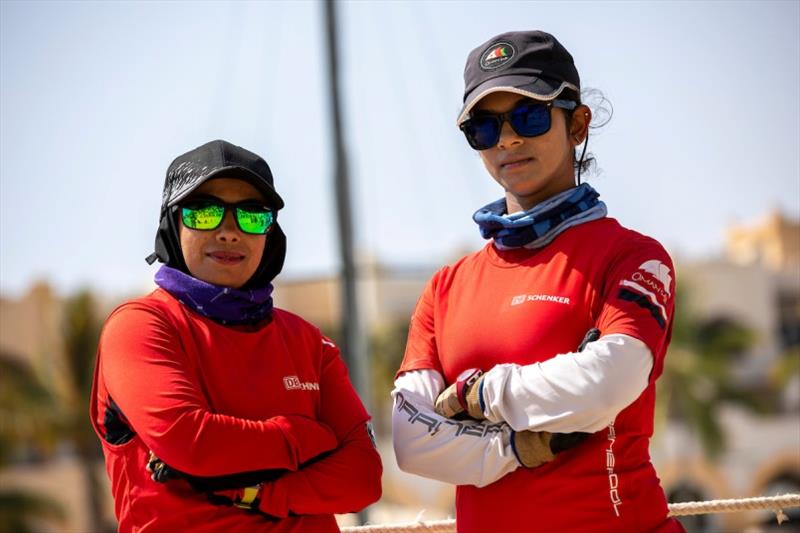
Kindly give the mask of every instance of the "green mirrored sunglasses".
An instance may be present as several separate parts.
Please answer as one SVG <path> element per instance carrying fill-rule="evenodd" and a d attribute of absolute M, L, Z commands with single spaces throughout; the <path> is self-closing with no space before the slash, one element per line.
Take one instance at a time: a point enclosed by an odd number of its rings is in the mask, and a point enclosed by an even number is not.
<path fill-rule="evenodd" d="M 256 201 L 245 201 L 234 204 L 229 204 L 215 198 L 192 199 L 180 205 L 181 218 L 184 225 L 192 230 L 208 231 L 216 229 L 221 225 L 227 210 L 233 209 L 236 224 L 243 233 L 261 235 L 267 233 L 274 221 L 274 213 L 270 208 Z"/>

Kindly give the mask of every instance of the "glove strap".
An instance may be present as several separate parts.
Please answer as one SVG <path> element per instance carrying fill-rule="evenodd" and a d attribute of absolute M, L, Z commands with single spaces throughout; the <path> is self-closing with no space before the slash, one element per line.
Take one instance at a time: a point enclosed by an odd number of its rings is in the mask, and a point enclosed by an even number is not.
<path fill-rule="evenodd" d="M 233 503 L 235 506 L 240 508 L 247 509 L 253 509 L 253 505 L 257 498 L 261 489 L 261 484 L 258 485 L 244 488 L 243 493 L 240 500 Z"/>

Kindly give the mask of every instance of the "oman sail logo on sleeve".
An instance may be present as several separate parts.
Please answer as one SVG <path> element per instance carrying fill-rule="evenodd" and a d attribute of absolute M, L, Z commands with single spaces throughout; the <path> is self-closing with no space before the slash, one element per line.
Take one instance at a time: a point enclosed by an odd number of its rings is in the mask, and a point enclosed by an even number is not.
<path fill-rule="evenodd" d="M 668 317 L 665 306 L 671 296 L 672 275 L 670 269 L 659 260 L 654 259 L 643 262 L 629 278 L 620 281 L 620 290 L 618 295 L 621 299 L 632 302 L 649 311 L 661 328 L 665 328 Z"/>
<path fill-rule="evenodd" d="M 493 70 L 501 67 L 514 57 L 515 51 L 514 46 L 507 42 L 499 42 L 491 45 L 482 55 L 480 61 L 480 67 L 484 70 Z"/>
<path fill-rule="evenodd" d="M 661 284 L 666 295 L 670 295 L 670 287 L 672 282 L 672 278 L 670 274 L 670 269 L 660 261 L 656 260 L 650 260 L 640 265 L 639 269 L 652 274 Z"/>

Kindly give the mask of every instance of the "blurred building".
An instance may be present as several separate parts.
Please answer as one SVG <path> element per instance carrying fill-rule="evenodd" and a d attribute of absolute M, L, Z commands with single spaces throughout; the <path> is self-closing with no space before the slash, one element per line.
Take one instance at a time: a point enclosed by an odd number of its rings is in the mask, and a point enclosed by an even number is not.
<path fill-rule="evenodd" d="M 800 269 L 800 224 L 791 220 L 778 211 L 774 211 L 762 219 L 752 224 L 737 224 L 729 228 L 726 235 L 726 255 L 731 262 L 741 265 L 758 265 L 773 272 L 781 272 L 797 274 Z"/>
<path fill-rule="evenodd" d="M 692 306 L 701 316 L 730 318 L 748 326 L 756 335 L 756 342 L 747 358 L 742 358 L 738 371 L 746 384 L 763 379 L 766 372 L 782 358 L 791 356 L 793 349 L 800 347 L 800 223 L 789 219 L 776 212 L 750 225 L 736 225 L 727 231 L 725 257 L 711 260 L 683 262 L 679 264 L 679 281 L 689 293 Z"/>
<path fill-rule="evenodd" d="M 411 266 L 401 267 L 384 265 L 372 256 L 363 256 L 358 267 L 357 293 L 359 298 L 360 313 L 363 318 L 365 331 L 370 331 L 400 321 L 407 321 L 426 283 L 436 270 L 436 266 Z M 276 306 L 294 312 L 326 331 L 330 331 L 340 323 L 341 301 L 341 283 L 338 277 L 325 277 L 288 279 L 279 276 L 275 281 L 274 301 Z"/>
<path fill-rule="evenodd" d="M 61 506 L 65 512 L 64 521 L 54 522 L 43 517 L 31 526 L 33 531 L 90 531 L 91 517 L 88 494 L 85 490 L 85 473 L 72 443 L 59 437 L 64 435 L 57 430 L 48 433 L 46 437 L 32 438 L 29 431 L 18 432 L 11 428 L 16 424 L 30 422 L 30 413 L 17 413 L 13 411 L 6 417 L 7 405 L 0 405 L 0 422 L 6 430 L 1 435 L 19 435 L 10 441 L 2 443 L 10 461 L 0 469 L 0 486 L 5 491 L 22 491 L 31 497 L 42 497 Z M 30 409 L 51 411 L 74 400 L 74 390 L 70 389 L 63 338 L 64 301 L 46 282 L 37 282 L 20 298 L 0 297 L 0 356 L 6 361 L 18 363 L 29 369 L 35 380 L 47 393 L 47 398 L 40 398 L 41 404 L 29 405 Z M 105 524 L 114 524 L 113 505 L 102 459 L 97 459 L 91 467 L 102 484 L 101 491 Z M 109 304 L 98 304 L 100 317 L 108 313 Z M 88 418 L 88 404 L 83 411 Z"/>
<path fill-rule="evenodd" d="M 0 295 L 0 350 L 12 357 L 24 360 L 34 364 L 48 365 L 53 358 L 57 358 L 60 347 L 60 335 L 61 309 L 60 300 L 51 288 L 44 282 L 38 282 L 31 287 L 25 296 L 19 299 L 10 299 Z"/>
<path fill-rule="evenodd" d="M 746 326 L 755 336 L 753 344 L 745 354 L 730 354 L 738 389 L 765 396 L 778 390 L 777 410 L 768 414 L 758 414 L 731 406 L 721 410 L 719 416 L 727 441 L 726 452 L 714 462 L 706 460 L 695 437 L 679 424 L 670 424 L 653 443 L 653 458 L 668 494 L 700 500 L 771 495 L 800 491 L 800 372 L 800 259 L 800 223 L 775 212 L 754 223 L 733 225 L 726 234 L 724 257 L 699 261 L 678 261 L 676 268 L 679 283 L 687 295 L 693 314 L 706 320 L 726 320 Z M 769 524 L 775 524 L 774 514 L 767 512 L 707 515 L 693 524 L 696 531 L 767 530 Z M 795 523 L 800 519 L 800 513 L 795 509 L 788 514 Z"/>

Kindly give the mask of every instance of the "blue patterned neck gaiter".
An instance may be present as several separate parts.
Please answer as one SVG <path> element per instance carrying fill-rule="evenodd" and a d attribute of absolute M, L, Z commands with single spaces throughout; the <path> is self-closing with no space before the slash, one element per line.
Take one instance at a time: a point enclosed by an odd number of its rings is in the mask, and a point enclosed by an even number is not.
<path fill-rule="evenodd" d="M 482 237 L 486 239 L 493 239 L 496 247 L 501 250 L 517 248 L 542 248 L 548 244 L 563 231 L 576 225 L 605 217 L 607 210 L 605 203 L 597 199 L 599 195 L 587 182 L 576 187 L 560 193 L 525 211 L 506 215 L 506 202 L 505 198 L 493 202 L 475 212 L 473 219 L 479 226 Z"/>
<path fill-rule="evenodd" d="M 180 302 L 199 314 L 224 325 L 253 325 L 270 316 L 273 308 L 272 293 L 273 288 L 272 283 L 263 288 L 248 290 L 241 290 L 218 286 L 200 280 L 171 267 L 164 265 L 157 272 L 154 279 L 157 285 L 166 291 Z"/>

